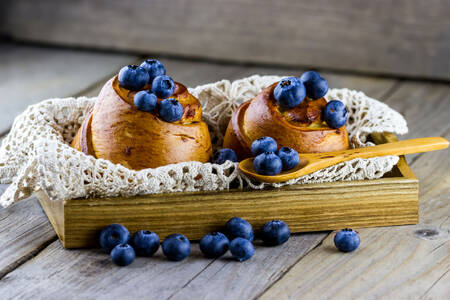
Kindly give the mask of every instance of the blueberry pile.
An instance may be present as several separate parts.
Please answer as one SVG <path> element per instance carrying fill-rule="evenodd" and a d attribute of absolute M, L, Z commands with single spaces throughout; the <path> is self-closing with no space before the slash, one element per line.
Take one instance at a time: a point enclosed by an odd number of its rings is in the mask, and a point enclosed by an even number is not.
<path fill-rule="evenodd" d="M 200 249 L 205 257 L 216 258 L 223 256 L 229 249 L 231 254 L 236 260 L 241 262 L 249 259 L 254 255 L 255 249 L 253 243 L 255 237 L 252 225 L 244 219 L 238 217 L 234 217 L 227 221 L 224 229 L 225 233 L 216 232 L 205 235 L 200 242 Z M 261 229 L 260 235 L 265 245 L 270 246 L 280 245 L 286 242 L 290 236 L 290 231 L 288 226 L 285 222 L 278 220 L 268 221 Z"/>
<path fill-rule="evenodd" d="M 314 100 L 319 99 L 325 96 L 329 88 L 328 83 L 320 74 L 314 71 L 306 71 L 300 78 L 294 77 L 290 77 L 280 80 L 274 89 L 273 94 L 275 101 L 282 107 L 288 109 L 296 107 L 307 98 Z M 343 103 L 338 100 L 331 100 L 324 109 L 322 114 L 325 121 L 329 127 L 337 129 L 345 125 L 348 118 L 348 113 Z"/>
<path fill-rule="evenodd" d="M 103 229 L 100 234 L 100 244 L 103 249 L 110 254 L 112 261 L 119 266 L 126 266 L 132 263 L 137 255 L 139 256 L 150 257 L 155 253 L 156 253 L 160 246 L 160 240 L 158 235 L 152 231 L 142 230 L 134 233 L 130 240 L 130 234 L 127 228 L 120 224 L 111 224 Z M 183 234 L 171 234 L 165 238 L 161 245 L 163 253 L 169 260 L 178 261 L 182 260 L 190 254 L 190 242 Z"/>
<path fill-rule="evenodd" d="M 265 175 L 274 175 L 279 174 L 282 170 L 286 171 L 296 167 L 299 163 L 300 159 L 297 151 L 288 147 L 283 147 L 277 150 L 278 147 L 276 141 L 271 137 L 265 136 L 267 137 L 262 137 L 254 141 L 251 146 L 251 152 L 255 157 L 253 161 L 253 168 L 258 174 Z"/>
<path fill-rule="evenodd" d="M 106 252 L 110 254 L 112 261 L 117 265 L 122 266 L 126 266 L 130 264 L 135 260 L 136 256 L 151 257 L 156 253 L 161 245 L 162 251 L 166 258 L 173 261 L 180 261 L 188 257 L 191 251 L 191 245 L 189 240 L 183 234 L 172 234 L 166 237 L 161 244 L 158 235 L 152 231 L 142 230 L 135 232 L 131 237 L 127 228 L 120 224 L 111 224 L 103 229 L 100 234 L 100 245 Z M 200 249 L 204 256 L 208 258 L 218 258 L 222 256 L 230 250 L 231 255 L 238 261 L 244 261 L 249 259 L 254 255 L 255 249 L 253 243 L 255 237 L 252 225 L 244 219 L 237 217 L 233 217 L 225 224 L 224 233 L 218 232 L 209 233 L 200 240 Z M 290 230 L 287 224 L 280 220 L 273 220 L 264 224 L 260 231 L 260 236 L 265 246 L 276 246 L 284 243 L 290 238 Z M 345 236 L 339 239 L 339 244 L 338 248 L 344 245 L 342 249 L 356 248 L 353 243 L 350 248 L 345 244 L 350 235 L 346 232 Z M 344 251 L 353 251 L 351 250 L 341 250 Z"/>
<path fill-rule="evenodd" d="M 138 110 L 150 113 L 153 112 L 158 113 L 161 119 L 167 122 L 175 122 L 182 118 L 184 110 L 183 106 L 175 98 L 169 98 L 174 92 L 175 88 L 175 84 L 171 77 L 167 76 L 165 67 L 160 61 L 153 59 L 146 59 L 140 66 L 134 65 L 129 65 L 122 68 L 119 72 L 118 77 L 119 85 L 126 89 L 137 92 L 134 96 L 134 104 Z M 141 90 L 148 84 L 152 85 L 150 90 Z M 158 104 L 158 98 L 162 99 Z"/>

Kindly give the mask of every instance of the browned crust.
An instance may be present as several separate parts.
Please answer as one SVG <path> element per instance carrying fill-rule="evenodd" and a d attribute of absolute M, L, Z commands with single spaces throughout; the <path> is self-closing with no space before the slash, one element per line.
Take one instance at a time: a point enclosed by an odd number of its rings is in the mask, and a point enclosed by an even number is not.
<path fill-rule="evenodd" d="M 109 160 L 114 163 L 119 163 L 131 169 L 139 170 L 147 168 L 153 168 L 169 164 L 187 161 L 196 161 L 205 162 L 209 161 L 212 151 L 211 143 L 207 125 L 201 121 L 201 107 L 198 99 L 191 95 L 184 86 L 177 84 L 177 93 L 171 96 L 179 100 L 185 110 L 183 117 L 179 122 L 169 123 L 162 120 L 154 113 L 139 111 L 130 100 L 130 93 L 124 98 L 117 93 L 115 86 L 116 77 L 106 83 L 101 92 L 91 114 L 87 117 L 74 140 L 72 146 L 90 155 Z"/>
<path fill-rule="evenodd" d="M 326 126 L 322 121 L 320 115 L 317 114 L 326 103 L 325 99 L 312 100 L 304 100 L 303 107 L 297 108 L 281 113 L 272 97 L 273 89 L 277 85 L 275 83 L 264 90 L 253 99 L 241 105 L 233 114 L 227 129 L 224 141 L 224 147 L 234 149 L 240 160 L 251 156 L 250 146 L 253 141 L 258 138 L 265 136 L 270 136 L 274 138 L 280 147 L 286 146 L 294 149 L 301 153 L 310 153 L 335 151 L 349 149 L 349 144 L 348 135 L 345 126 L 338 129 L 333 129 Z M 314 122 L 318 124 L 318 128 L 307 126 Z M 296 122 L 293 118 L 303 122 Z"/>

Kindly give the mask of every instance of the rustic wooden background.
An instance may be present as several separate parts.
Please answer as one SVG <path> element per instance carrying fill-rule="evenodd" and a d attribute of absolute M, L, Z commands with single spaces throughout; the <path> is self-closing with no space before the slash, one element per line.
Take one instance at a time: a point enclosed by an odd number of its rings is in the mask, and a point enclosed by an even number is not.
<path fill-rule="evenodd" d="M 318 68 L 333 88 L 347 87 L 358 90 L 384 102 L 403 114 L 408 122 L 409 133 L 401 138 L 440 136 L 450 139 L 449 30 L 449 1 L 386 1 L 268 1 L 262 0 L 220 1 L 182 0 L 160 1 L 64 1 L 0 0 L 0 7 L 0 61 L 0 143 L 8 132 L 15 117 L 29 105 L 51 97 L 96 96 L 104 83 L 124 65 L 141 62 L 147 54 L 156 53 L 176 80 L 192 86 L 224 79 L 233 80 L 254 74 L 298 74 L 310 67 Z M 235 263 L 228 253 L 224 258 L 213 260 L 203 258 L 196 242 L 189 258 L 179 263 L 167 262 L 160 251 L 151 259 L 139 258 L 127 268 L 117 268 L 101 250 L 64 250 L 35 197 L 28 198 L 6 209 L 0 209 L 0 299 L 109 299 L 113 298 L 156 299 L 350 299 L 358 297 L 366 299 L 450 299 L 450 167 L 449 150 L 407 156 L 408 161 L 420 184 L 420 220 L 418 225 L 359 229 L 362 242 L 358 250 L 349 254 L 339 253 L 333 246 L 333 233 L 323 232 L 294 235 L 281 247 L 263 247 L 257 243 L 255 256 L 247 262 Z M 326 31 L 312 32 L 324 24 L 328 25 Z M 7 186 L 0 185 L 0 195 Z"/>
<path fill-rule="evenodd" d="M 139 0 L 132 1 L 114 0 L 76 0 L 72 1 L 50 0 L 2 0 L 3 8 L 0 12 L 0 31 L 17 40 L 102 49 L 109 49 L 146 54 L 151 53 L 246 63 L 256 63 L 311 67 L 425 78 L 450 79 L 450 0 L 380 0 L 372 1 L 350 0 L 319 0 L 315 1 L 303 0 Z"/>

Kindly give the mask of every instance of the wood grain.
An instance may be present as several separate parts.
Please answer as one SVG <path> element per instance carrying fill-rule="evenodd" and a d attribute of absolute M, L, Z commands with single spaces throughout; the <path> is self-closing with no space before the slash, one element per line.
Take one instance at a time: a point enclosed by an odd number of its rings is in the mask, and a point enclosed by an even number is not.
<path fill-rule="evenodd" d="M 350 254 L 337 253 L 333 245 L 332 234 L 322 244 L 297 264 L 280 280 L 263 295 L 262 299 L 287 298 L 327 298 L 346 299 L 355 297 L 399 299 L 409 298 L 440 299 L 439 295 L 448 298 L 450 290 L 447 279 L 450 267 L 450 218 L 450 191 L 448 183 L 450 179 L 448 154 L 449 149 L 436 152 L 421 154 L 411 160 L 412 167 L 420 181 L 420 224 L 411 226 L 363 229 L 359 230 L 362 242 L 360 249 Z M 449 97 L 448 86 L 429 84 L 420 85 L 412 82 L 405 82 L 391 96 L 387 101 L 404 114 L 413 130 L 406 137 L 433 135 L 439 134 L 449 139 L 450 134 L 450 124 L 442 122 L 443 116 L 448 115 L 448 108 L 440 105 L 442 100 Z"/>
<path fill-rule="evenodd" d="M 17 252 L 31 250 L 35 258 L 26 255 L 8 269 L 9 274 L 0 281 L 0 292 L 2 299 L 40 297 L 61 298 L 61 291 L 70 298 L 95 298 L 100 299 L 124 297 L 145 298 L 198 298 L 240 298 L 247 299 L 255 298 L 281 277 L 312 248 L 318 244 L 325 235 L 305 234 L 293 236 L 287 244 L 279 248 L 257 247 L 255 257 L 244 264 L 235 263 L 226 258 L 213 261 L 202 259 L 195 243 L 192 256 L 184 263 L 172 263 L 163 259 L 160 251 L 154 259 L 139 259 L 128 268 L 118 268 L 112 265 L 106 255 L 96 250 L 64 250 L 58 240 L 46 248 L 35 236 L 45 235 L 42 223 L 52 232 L 51 227 L 35 199 L 35 214 L 40 213 L 41 223 L 30 223 L 36 230 L 17 231 L 11 228 L 25 228 L 28 222 L 27 217 L 21 217 L 30 211 L 22 201 L 7 209 L 10 232 L 1 231 L 0 240 L 9 245 L 18 244 Z M 448 288 L 449 272 L 439 268 L 438 262 L 445 267 L 446 260 L 441 258 L 450 252 L 445 241 L 435 244 L 436 249 L 428 259 L 421 243 L 414 251 L 396 251 L 406 237 L 417 239 L 414 227 L 392 227 L 391 240 L 401 239 L 397 247 L 388 243 L 376 245 L 376 250 L 385 253 L 392 249 L 395 261 L 376 260 L 369 270 L 358 268 L 358 264 L 368 264 L 377 253 L 370 252 L 358 261 L 343 255 L 347 261 L 346 270 L 355 278 L 361 277 L 355 284 L 360 284 L 378 292 L 391 287 L 396 298 L 406 298 L 408 290 L 417 291 L 409 298 L 446 299 L 450 293 Z M 446 104 L 449 94 L 447 85 L 405 81 L 397 86 L 397 80 L 333 73 L 324 75 L 333 87 L 348 87 L 364 91 L 367 95 L 383 100 L 406 115 L 411 131 L 407 138 L 445 134 L 449 130 L 447 118 L 449 112 Z M 448 151 L 420 155 L 410 160 L 421 181 L 421 225 L 417 227 L 421 238 L 437 238 L 434 229 L 438 228 L 438 239 L 449 228 L 449 222 L 432 213 L 444 209 L 448 199 L 448 167 L 437 168 L 448 156 Z M 276 69 L 264 67 L 240 67 L 175 60 L 180 69 L 170 67 L 174 75 L 178 73 L 181 82 L 193 81 L 192 85 L 216 80 L 214 75 L 235 79 L 256 73 L 264 74 L 284 74 L 295 69 Z M 327 260 L 303 270 L 297 280 L 314 286 L 317 282 L 308 280 L 308 272 L 327 267 Z M 0 253 L 3 261 L 8 262 L 17 259 L 15 251 L 7 251 L 2 247 Z M 370 269 L 377 268 L 374 272 L 378 274 L 379 270 L 388 267 L 390 273 L 384 282 L 381 278 L 385 273 L 373 276 Z M 385 228 L 381 228 L 368 238 L 375 242 L 382 237 Z M 434 267 L 435 271 L 426 272 L 424 265 Z M 401 284 L 397 290 L 390 281 Z M 334 269 L 324 275 L 325 278 L 333 274 Z M 409 267 L 399 268 L 400 261 Z M 397 231 L 403 228 L 413 228 L 409 231 Z M 172 64 L 174 60 L 168 60 L 165 64 Z M 340 279 L 329 285 L 334 286 Z M 350 282 L 348 290 L 354 286 Z M 92 90 L 92 96 L 98 91 Z"/>
<path fill-rule="evenodd" d="M 35 197 L 31 197 L 9 208 L 0 210 L 0 278 L 21 264 L 29 259 L 47 245 L 56 239 L 55 233 L 46 216 L 43 212 Z M 5 185 L 0 185 L 0 196 L 8 186 Z"/>
<path fill-rule="evenodd" d="M 262 299 L 305 298 L 325 298 L 346 299 L 358 297 L 369 298 L 379 298 L 383 297 L 388 299 L 411 298 L 416 299 L 426 292 L 428 288 L 440 280 L 450 270 L 450 204 L 449 200 L 450 190 L 448 184 L 450 177 L 448 170 L 450 164 L 448 160 L 442 161 L 443 154 L 436 152 L 421 156 L 413 165 L 418 171 L 418 177 L 422 179 L 421 188 L 433 182 L 433 189 L 421 190 L 421 221 L 419 225 L 410 226 L 363 229 L 359 230 L 362 243 L 358 250 L 350 254 L 339 253 L 334 247 L 332 234 L 324 240 L 323 244 L 303 259 L 262 297 Z M 448 285 L 439 292 L 448 294 L 450 290 Z M 435 177 L 431 174 L 442 174 Z M 320 268 L 313 268 L 320 264 Z"/>
<path fill-rule="evenodd" d="M 73 96 L 89 87 L 97 81 L 103 81 L 118 70 L 121 66 L 134 61 L 136 57 L 131 55 L 97 53 L 25 46 L 19 46 L 11 44 L 0 44 L 0 55 L 2 59 L 0 71 L 0 134 L 8 131 L 16 115 L 22 112 L 27 106 L 49 98 L 55 97 L 59 98 Z"/>
<path fill-rule="evenodd" d="M 449 1 L 434 0 L 425 2 L 417 0 L 359 2 L 355 0 L 349 0 L 336 2 L 331 0 L 311 1 L 280 0 L 275 2 L 267 0 L 213 1 L 202 0 L 186 1 L 182 0 L 172 1 L 133 1 L 132 5 L 119 0 L 83 1 L 62 2 L 55 0 L 43 0 L 38 3 L 31 0 L 16 0 L 7 5 L 2 29 L 16 39 L 38 42 L 133 51 L 141 53 L 158 53 L 242 62 L 311 66 L 344 70 L 446 79 L 450 78 L 450 63 L 448 59 L 450 51 L 450 21 L 448 17 Z"/>
<path fill-rule="evenodd" d="M 272 248 L 257 245 L 255 255 L 251 260 L 241 263 L 232 260 L 229 253 L 220 259 L 214 260 L 204 258 L 200 252 L 197 244 L 192 244 L 192 251 L 190 256 L 182 262 L 171 262 L 166 260 L 160 250 L 151 258 L 144 258 L 138 257 L 134 263 L 125 268 L 117 267 L 112 263 L 107 254 L 100 250 L 65 250 L 59 242 L 55 242 L 45 249 L 37 256 L 3 278 L 0 282 L 0 293 L 3 299 L 25 299 L 38 295 L 43 298 L 50 299 L 60 298 L 62 291 L 68 299 L 74 298 L 81 299 L 109 299 L 113 298 L 146 299 L 168 299 L 173 295 L 175 299 L 194 299 L 177 292 L 189 285 L 189 294 L 199 295 L 201 299 L 208 299 L 226 298 L 226 295 L 246 295 L 253 296 L 257 294 L 259 290 L 282 274 L 289 265 L 293 263 L 321 241 L 325 235 L 324 233 L 293 236 L 288 243 L 280 247 Z M 198 294 L 190 284 L 196 278 L 209 280 L 209 288 L 207 292 L 203 289 Z"/>
<path fill-rule="evenodd" d="M 66 249 L 97 246 L 97 235 L 102 228 L 112 223 L 121 223 L 132 232 L 145 228 L 149 228 L 161 236 L 166 236 L 174 232 L 181 232 L 190 239 L 197 240 L 207 233 L 213 231 L 220 231 L 224 223 L 233 216 L 241 216 L 258 228 L 270 219 L 281 219 L 288 223 L 292 232 L 320 231 L 348 227 L 365 227 L 410 224 L 416 223 L 418 218 L 417 178 L 406 178 L 402 173 L 402 177 L 385 178 L 374 180 L 339 182 L 287 186 L 277 189 L 211 192 L 176 193 L 150 195 L 128 198 L 96 198 L 67 200 L 57 205 L 42 192 L 36 194 Z"/>

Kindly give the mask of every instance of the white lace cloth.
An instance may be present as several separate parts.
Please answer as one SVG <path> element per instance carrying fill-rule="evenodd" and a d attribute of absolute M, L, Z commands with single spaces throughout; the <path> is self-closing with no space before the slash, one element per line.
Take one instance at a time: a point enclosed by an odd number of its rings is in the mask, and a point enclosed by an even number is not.
<path fill-rule="evenodd" d="M 186 162 L 150 169 L 135 171 L 102 159 L 96 159 L 73 149 L 69 145 L 89 109 L 94 105 L 96 98 L 79 98 L 50 99 L 31 106 L 15 119 L 12 129 L 0 148 L 0 183 L 12 183 L 0 199 L 0 205 L 7 206 L 30 195 L 37 190 L 44 190 L 53 201 L 85 197 L 101 197 L 130 196 L 156 193 L 229 189 L 233 181 L 233 187 L 242 188 L 246 186 L 255 189 L 260 189 L 269 184 L 254 182 L 238 171 L 237 163 L 227 162 L 222 165 L 194 162 Z M 220 147 L 227 124 L 232 112 L 239 104 L 252 98 L 264 88 L 283 77 L 276 76 L 260 76 L 256 75 L 232 82 L 225 80 L 192 88 L 190 92 L 199 98 L 203 106 L 203 118 L 209 126 L 215 150 Z M 369 133 L 386 131 L 401 134 L 407 133 L 406 121 L 401 115 L 384 104 L 365 95 L 361 92 L 345 89 L 331 89 L 326 96 L 327 100 L 338 99 L 344 102 L 348 108 L 350 117 L 347 126 L 353 147 L 361 147 L 373 145 L 365 139 Z M 298 183 L 324 182 L 342 180 L 358 180 L 379 178 L 399 161 L 397 156 L 386 156 L 369 159 L 357 159 L 336 165 L 284 183 L 270 185 L 277 187 Z"/>

